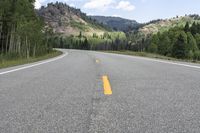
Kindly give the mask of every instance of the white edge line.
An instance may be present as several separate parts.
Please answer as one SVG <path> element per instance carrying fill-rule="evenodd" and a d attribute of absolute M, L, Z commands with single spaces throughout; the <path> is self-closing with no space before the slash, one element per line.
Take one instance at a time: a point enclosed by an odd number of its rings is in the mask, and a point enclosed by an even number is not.
<path fill-rule="evenodd" d="M 151 61 L 162 63 L 175 65 L 187 67 L 191 68 L 195 68 L 200 69 L 200 66 L 191 65 L 187 64 L 180 63 L 172 62 L 161 60 L 148 58 L 136 56 L 124 55 L 117 54 L 111 53 L 106 53 L 104 54 L 109 54 L 113 55 L 128 57 L 133 58 L 146 60 Z"/>
<path fill-rule="evenodd" d="M 44 64 L 58 60 L 68 55 L 68 53 L 65 53 L 65 54 L 58 57 L 56 57 L 52 59 L 47 60 L 42 62 L 31 65 L 25 66 L 20 68 L 14 69 L 8 71 L 2 72 L 0 72 L 0 75 L 2 75 L 14 72 L 19 71 L 21 70 L 30 68 Z"/>
<path fill-rule="evenodd" d="M 200 69 L 200 66 L 191 65 L 187 64 L 180 63 L 170 62 L 158 60 L 151 60 L 153 61 L 161 63 L 163 63 L 175 65 L 187 67 Z"/>

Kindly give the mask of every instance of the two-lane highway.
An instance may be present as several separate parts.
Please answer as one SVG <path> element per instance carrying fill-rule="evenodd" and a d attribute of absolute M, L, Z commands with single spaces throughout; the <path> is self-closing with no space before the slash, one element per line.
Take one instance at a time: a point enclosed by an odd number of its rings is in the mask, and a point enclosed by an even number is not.
<path fill-rule="evenodd" d="M 67 54 L 61 57 L 48 61 L 5 69 L 0 69 L 0 133 L 44 133 L 55 132 L 62 133 L 67 132 L 71 133 L 78 132 L 85 133 L 89 132 L 93 133 L 97 132 L 116 133 L 166 133 L 170 132 L 177 133 L 186 133 L 190 132 L 195 133 L 200 133 L 200 66 L 196 64 L 182 63 L 174 63 L 166 61 L 120 55 L 102 53 L 89 51 L 67 50 L 62 50 Z"/>

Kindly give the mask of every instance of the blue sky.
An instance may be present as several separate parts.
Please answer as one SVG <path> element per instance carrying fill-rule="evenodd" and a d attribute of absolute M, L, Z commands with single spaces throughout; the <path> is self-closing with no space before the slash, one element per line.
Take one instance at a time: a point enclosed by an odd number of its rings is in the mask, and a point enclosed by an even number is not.
<path fill-rule="evenodd" d="M 200 14 L 200 0 L 36 0 L 36 6 L 38 9 L 41 5 L 45 5 L 50 2 L 54 2 L 59 1 L 66 3 L 77 8 L 79 8 L 84 12 L 90 15 L 96 15 L 113 16 L 117 16 L 130 19 L 133 19 L 139 22 L 148 22 L 148 21 L 160 18 L 164 19 L 165 18 L 169 18 L 173 17 L 177 15 L 182 16 L 186 14 Z"/>

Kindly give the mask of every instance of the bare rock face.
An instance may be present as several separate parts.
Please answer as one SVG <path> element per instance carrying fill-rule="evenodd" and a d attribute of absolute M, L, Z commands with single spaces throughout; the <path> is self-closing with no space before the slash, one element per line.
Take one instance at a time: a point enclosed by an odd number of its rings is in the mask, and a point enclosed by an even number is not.
<path fill-rule="evenodd" d="M 40 7 L 42 8 L 38 10 L 38 15 L 42 17 L 44 20 L 47 26 L 51 27 L 53 29 L 54 33 L 66 35 L 66 36 L 73 35 L 77 35 L 81 32 L 80 31 L 87 34 L 87 32 L 95 32 L 93 33 L 99 32 L 101 31 L 102 33 L 103 27 L 101 30 L 99 27 L 99 29 L 91 24 L 91 20 L 87 17 L 85 13 L 82 13 L 80 9 L 78 9 L 68 6 L 67 4 L 61 3 L 55 2 L 57 3 L 50 3 L 46 6 L 48 7 Z"/>

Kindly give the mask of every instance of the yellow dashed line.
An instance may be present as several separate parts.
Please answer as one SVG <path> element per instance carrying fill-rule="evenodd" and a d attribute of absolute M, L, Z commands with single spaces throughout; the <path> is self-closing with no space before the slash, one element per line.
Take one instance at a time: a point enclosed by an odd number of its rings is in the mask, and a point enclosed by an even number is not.
<path fill-rule="evenodd" d="M 97 58 L 96 63 L 100 63 L 100 62 Z"/>
<path fill-rule="evenodd" d="M 112 95 L 112 91 L 111 86 L 109 81 L 108 76 L 103 76 L 102 78 L 103 82 L 104 92 L 105 95 Z"/>

